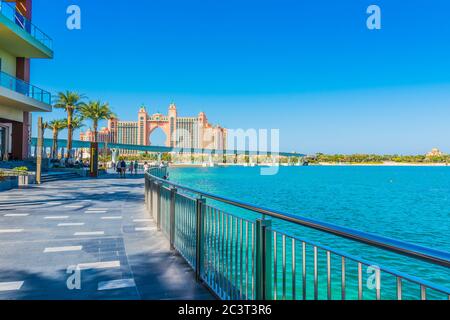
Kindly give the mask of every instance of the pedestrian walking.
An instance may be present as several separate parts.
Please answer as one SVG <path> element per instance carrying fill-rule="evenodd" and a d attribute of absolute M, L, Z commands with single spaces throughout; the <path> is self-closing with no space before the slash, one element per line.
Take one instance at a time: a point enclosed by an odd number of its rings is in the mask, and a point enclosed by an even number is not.
<path fill-rule="evenodd" d="M 134 167 L 134 163 L 132 160 L 129 165 L 129 169 L 131 176 L 133 173 Z"/>
<path fill-rule="evenodd" d="M 123 159 L 120 163 L 120 168 L 121 176 L 122 178 L 126 178 L 126 167 L 127 169 L 126 163 Z"/>
<path fill-rule="evenodd" d="M 134 170 L 135 174 L 138 174 L 139 164 L 137 160 L 134 162 Z"/>

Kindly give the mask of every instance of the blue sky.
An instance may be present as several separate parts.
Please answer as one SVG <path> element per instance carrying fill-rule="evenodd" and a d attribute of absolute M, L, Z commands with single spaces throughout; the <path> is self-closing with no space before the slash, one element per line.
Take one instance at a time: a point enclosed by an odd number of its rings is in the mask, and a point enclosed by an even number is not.
<path fill-rule="evenodd" d="M 130 4 L 123 1 L 91 0 L 35 0 L 33 21 L 53 38 L 55 54 L 54 60 L 33 60 L 32 65 L 32 83 L 54 93 L 68 89 L 78 91 L 92 98 L 108 101 L 119 117 L 125 120 L 135 120 L 138 106 L 144 103 L 151 113 L 158 111 L 165 112 L 170 101 L 177 103 L 180 115 L 192 115 L 204 110 L 211 122 L 230 128 L 280 128 L 281 149 L 286 151 L 340 153 L 425 153 L 434 146 L 450 153 L 449 125 L 450 113 L 450 21 L 450 2 L 443 0 L 418 1 L 366 0 L 343 1 L 331 0 L 153 0 Z M 71 4 L 78 4 L 82 11 L 82 30 L 70 32 L 66 27 L 66 8 Z M 382 12 L 382 30 L 371 31 L 366 28 L 366 8 L 371 4 L 380 5 Z M 59 118 L 63 113 L 55 112 L 45 118 Z"/>

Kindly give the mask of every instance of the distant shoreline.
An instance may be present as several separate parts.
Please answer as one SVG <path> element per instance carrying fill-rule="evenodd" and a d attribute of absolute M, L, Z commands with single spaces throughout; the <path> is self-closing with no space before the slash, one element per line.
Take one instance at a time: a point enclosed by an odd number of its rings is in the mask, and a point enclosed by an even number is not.
<path fill-rule="evenodd" d="M 334 163 L 320 162 L 322 163 L 312 164 L 309 165 L 313 166 L 393 166 L 414 167 L 445 167 L 449 166 L 448 164 L 444 163 L 414 163 L 398 162 L 394 162 L 372 163 Z"/>
<path fill-rule="evenodd" d="M 337 167 L 342 166 L 357 166 L 390 167 L 448 167 L 450 164 L 442 163 L 418 163 L 394 162 L 372 163 L 337 163 L 321 162 L 319 163 L 310 163 L 309 166 L 333 166 Z M 211 166 L 205 166 L 201 164 L 172 164 L 169 166 L 180 168 L 208 168 Z M 253 166 L 246 165 L 242 164 L 226 164 L 220 163 L 214 167 L 241 167 L 270 166 L 267 164 L 261 164 Z M 285 164 L 280 164 L 281 167 L 288 166 Z"/>

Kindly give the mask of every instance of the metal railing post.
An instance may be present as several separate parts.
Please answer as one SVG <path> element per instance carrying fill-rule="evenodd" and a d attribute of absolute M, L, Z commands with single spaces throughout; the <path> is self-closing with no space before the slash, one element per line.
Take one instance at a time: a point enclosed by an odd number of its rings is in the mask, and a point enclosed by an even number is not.
<path fill-rule="evenodd" d="M 145 176 L 145 185 L 146 189 L 145 193 L 145 197 L 146 203 L 145 201 L 146 207 L 146 209 L 149 214 L 150 212 L 150 191 L 151 181 L 149 177 Z"/>
<path fill-rule="evenodd" d="M 157 182 L 156 180 L 152 182 L 152 213 L 153 219 L 157 222 L 157 193 L 158 185 L 157 187 Z"/>
<path fill-rule="evenodd" d="M 272 300 L 273 293 L 272 288 L 272 283 L 273 279 L 272 274 L 272 266 L 273 244 L 269 229 L 271 226 L 271 219 L 256 219 L 256 234 L 255 238 L 256 258 L 255 293 L 256 300 Z"/>
<path fill-rule="evenodd" d="M 159 231 L 161 231 L 161 189 L 162 185 L 160 182 L 156 182 L 155 184 L 156 188 L 156 211 L 157 229 Z"/>
<path fill-rule="evenodd" d="M 170 198 L 170 249 L 173 250 L 175 249 L 174 245 L 175 241 L 175 206 L 177 189 L 175 188 L 171 188 L 170 193 L 171 191 Z"/>
<path fill-rule="evenodd" d="M 148 212 L 148 196 L 149 182 L 147 177 L 144 177 L 144 195 L 145 205 Z"/>
<path fill-rule="evenodd" d="M 154 218 L 153 213 L 153 186 L 154 184 L 152 179 L 150 179 L 149 182 L 148 199 L 148 211 L 153 218 Z"/>
<path fill-rule="evenodd" d="M 203 236 L 203 209 L 206 202 L 205 198 L 198 198 L 196 201 L 196 279 L 198 282 L 201 280 L 201 276 L 204 250 L 203 249 L 203 240 L 202 242 Z"/>

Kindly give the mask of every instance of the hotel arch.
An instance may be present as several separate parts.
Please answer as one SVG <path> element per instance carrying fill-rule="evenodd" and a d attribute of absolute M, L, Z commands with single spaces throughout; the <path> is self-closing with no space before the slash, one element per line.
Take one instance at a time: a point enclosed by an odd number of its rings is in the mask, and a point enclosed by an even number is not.
<path fill-rule="evenodd" d="M 209 149 L 222 150 L 226 148 L 227 134 L 227 130 L 221 126 L 209 124 L 205 112 L 200 112 L 197 116 L 185 117 L 179 116 L 176 105 L 172 103 L 169 107 L 167 115 L 160 113 L 148 114 L 146 108 L 142 106 L 139 110 L 137 116 L 138 121 L 122 121 L 116 118 L 109 120 L 107 128 L 102 128 L 98 134 L 98 142 L 110 142 L 123 144 L 142 145 L 148 146 L 152 145 L 152 134 L 157 128 L 161 128 L 166 136 L 165 146 L 169 147 L 184 148 Z M 80 134 L 80 140 L 85 141 L 93 141 L 93 132 L 89 131 Z M 137 151 L 125 151 L 122 153 L 129 154 L 133 154 Z"/>

